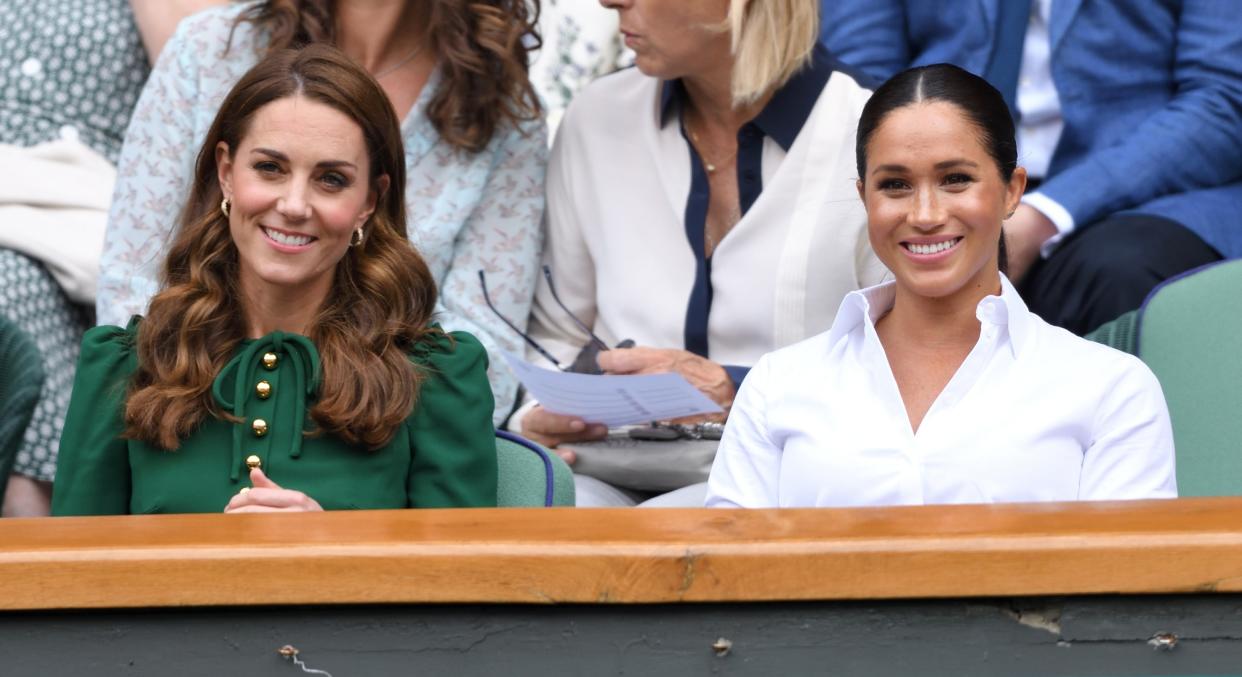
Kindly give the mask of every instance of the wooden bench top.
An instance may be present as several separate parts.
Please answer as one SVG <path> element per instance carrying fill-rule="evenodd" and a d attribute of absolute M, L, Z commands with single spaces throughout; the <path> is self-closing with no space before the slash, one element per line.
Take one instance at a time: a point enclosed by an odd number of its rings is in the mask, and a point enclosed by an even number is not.
<path fill-rule="evenodd" d="M 36 609 L 385 603 L 639 603 L 919 598 L 1242 591 L 1242 497 L 1129 502 L 791 510 L 506 509 L 374 511 L 287 515 L 184 515 L 0 520 L 0 609 Z"/>

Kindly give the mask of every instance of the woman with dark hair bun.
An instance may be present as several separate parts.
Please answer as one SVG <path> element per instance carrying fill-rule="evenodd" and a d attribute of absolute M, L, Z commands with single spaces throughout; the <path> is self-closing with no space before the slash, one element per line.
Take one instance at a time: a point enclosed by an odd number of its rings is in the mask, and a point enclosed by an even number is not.
<path fill-rule="evenodd" d="M 1048 325 L 1028 310 L 1002 271 L 1002 223 L 1017 206 L 1025 185 L 1026 171 L 1017 165 L 1013 123 L 1000 93 L 983 80 L 955 66 L 941 64 L 903 71 L 876 90 L 862 111 L 857 134 L 858 191 L 866 207 L 871 245 L 896 279 L 846 296 L 829 332 L 765 356 L 747 378 L 735 402 L 709 480 L 708 506 L 754 507 L 837 506 L 1124 499 L 1176 496 L 1173 444 L 1168 412 L 1157 380 L 1140 360 Z"/>
<path fill-rule="evenodd" d="M 493 300 L 504 316 L 524 321 L 530 311 L 540 250 L 547 143 L 539 103 L 527 76 L 528 48 L 538 42 L 534 26 L 539 4 L 528 0 L 369 0 L 267 0 L 227 4 L 186 18 L 165 48 L 139 101 L 119 161 L 120 170 L 101 261 L 97 310 L 99 323 L 123 325 L 132 314 L 141 314 L 157 288 L 156 264 L 166 251 L 169 230 L 191 186 L 194 153 L 224 96 L 240 77 L 267 53 L 308 44 L 333 44 L 377 79 L 399 119 L 405 148 L 407 213 L 406 231 L 425 257 L 442 294 L 436 311 L 446 327 L 475 333 L 492 357 L 489 373 L 495 399 L 494 421 L 501 422 L 511 410 L 518 383 L 499 358 L 502 351 L 521 352 L 522 342 L 484 304 L 477 271 L 485 270 Z"/>
<path fill-rule="evenodd" d="M 435 278 L 405 233 L 406 164 L 397 117 L 379 84 L 340 52 L 326 44 L 276 52 L 245 74 L 223 101 L 198 154 L 191 191 L 163 266 L 161 285 L 145 318 L 134 317 L 127 328 L 101 326 L 86 332 L 67 419 L 53 494 L 53 514 L 92 514 L 287 511 L 362 508 L 495 506 L 496 466 L 486 352 L 469 333 L 447 334 L 431 322 L 436 296 Z"/>

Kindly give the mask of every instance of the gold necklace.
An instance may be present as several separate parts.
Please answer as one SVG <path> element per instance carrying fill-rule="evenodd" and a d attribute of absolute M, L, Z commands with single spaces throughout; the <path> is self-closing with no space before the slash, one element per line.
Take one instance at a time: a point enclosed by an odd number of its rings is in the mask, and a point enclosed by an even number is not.
<path fill-rule="evenodd" d="M 423 45 L 419 44 L 407 55 L 399 61 L 391 66 L 385 68 L 378 72 L 372 74 L 372 77 L 377 80 L 398 70 L 410 62 L 422 51 Z"/>
<path fill-rule="evenodd" d="M 720 167 L 733 160 L 736 156 L 738 151 L 736 147 L 732 153 L 718 162 L 711 162 L 703 151 L 703 145 L 697 133 L 691 128 L 688 119 L 685 126 L 690 135 L 693 144 L 703 162 L 706 171 L 710 174 L 715 172 Z"/>

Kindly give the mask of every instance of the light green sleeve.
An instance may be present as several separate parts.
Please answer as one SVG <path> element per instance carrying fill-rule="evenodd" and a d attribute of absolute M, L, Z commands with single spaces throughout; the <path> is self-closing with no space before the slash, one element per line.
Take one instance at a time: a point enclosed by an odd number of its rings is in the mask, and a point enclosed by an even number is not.
<path fill-rule="evenodd" d="M 412 450 L 412 461 L 407 486 L 410 507 L 440 508 L 457 507 L 495 507 L 497 499 L 497 467 L 494 426 L 492 420 L 494 401 L 487 375 L 488 357 L 482 345 L 473 335 L 463 332 L 454 332 L 448 335 L 427 339 L 414 354 L 414 363 L 423 370 L 424 378 L 413 413 L 408 421 Z"/>
<path fill-rule="evenodd" d="M 127 443 L 120 437 L 124 429 L 123 413 L 128 382 L 137 365 L 133 347 L 136 336 L 136 325 L 132 323 L 128 330 L 113 326 L 96 327 L 85 332 L 70 403 L 59 448 L 57 470 L 53 490 L 52 515 L 99 515 L 128 514 L 130 505 L 131 479 Z"/>

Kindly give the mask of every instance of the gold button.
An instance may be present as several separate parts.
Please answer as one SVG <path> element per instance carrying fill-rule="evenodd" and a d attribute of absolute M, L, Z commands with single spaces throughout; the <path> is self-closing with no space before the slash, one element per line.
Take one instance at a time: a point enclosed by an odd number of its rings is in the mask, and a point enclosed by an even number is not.
<path fill-rule="evenodd" d="M 262 380 L 257 383 L 255 388 L 257 396 L 261 399 L 268 399 L 272 393 L 272 387 L 269 381 L 265 380 Z"/>
<path fill-rule="evenodd" d="M 253 433 L 258 437 L 261 437 L 267 434 L 268 430 L 268 425 L 266 421 L 262 419 L 254 419 L 252 426 Z"/>
<path fill-rule="evenodd" d="M 276 354 L 271 352 L 266 352 L 262 357 L 262 362 L 264 367 L 269 370 L 274 370 L 276 367 L 278 362 L 278 358 Z"/>
<path fill-rule="evenodd" d="M 261 466 L 261 459 L 256 455 L 251 455 L 246 458 L 246 464 L 248 468 L 252 469 L 257 468 Z"/>

